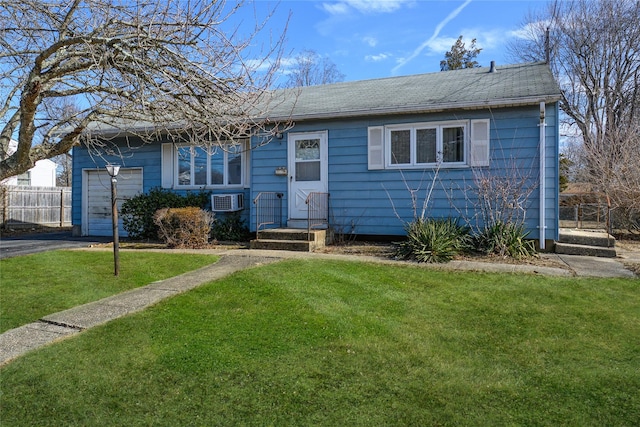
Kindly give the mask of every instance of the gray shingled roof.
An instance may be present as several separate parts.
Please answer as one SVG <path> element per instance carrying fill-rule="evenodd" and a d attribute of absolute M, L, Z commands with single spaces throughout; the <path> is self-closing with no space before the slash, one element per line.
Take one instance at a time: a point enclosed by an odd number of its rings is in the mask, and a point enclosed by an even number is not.
<path fill-rule="evenodd" d="M 497 66 L 495 72 L 491 72 L 489 67 L 458 70 L 425 74 L 367 80 L 298 88 L 277 90 L 267 94 L 260 111 L 268 111 L 267 117 L 260 117 L 265 113 L 258 113 L 256 118 L 277 121 L 289 120 L 298 121 L 313 119 L 359 117 L 375 115 L 432 112 L 459 109 L 473 109 L 537 104 L 542 101 L 553 102 L 560 100 L 560 91 L 546 63 L 530 63 L 524 64 Z M 97 134 L 117 134 L 122 131 L 147 130 L 153 128 L 153 123 L 123 121 L 117 124 L 92 123 L 88 130 Z M 166 123 L 170 128 L 179 128 L 181 125 Z"/>
<path fill-rule="evenodd" d="M 542 101 L 554 102 L 560 99 L 560 91 L 546 63 L 528 63 L 515 65 L 497 66 L 495 72 L 491 72 L 489 67 L 476 68 L 398 77 L 348 82 L 275 91 L 273 95 L 274 101 L 268 118 L 276 120 L 291 116 L 294 121 L 317 118 L 351 117 L 378 114 L 393 114 L 438 111 L 454 109 L 468 109 L 535 104 Z"/>

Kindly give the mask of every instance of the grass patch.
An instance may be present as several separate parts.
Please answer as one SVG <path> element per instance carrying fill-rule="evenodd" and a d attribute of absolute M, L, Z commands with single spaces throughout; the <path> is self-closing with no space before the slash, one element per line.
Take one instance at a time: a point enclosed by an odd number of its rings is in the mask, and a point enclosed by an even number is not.
<path fill-rule="evenodd" d="M 7 425 L 328 425 L 635 425 L 640 417 L 640 287 L 638 281 L 621 279 L 582 279 L 431 271 L 413 267 L 312 260 L 297 260 L 246 270 L 161 303 L 145 311 L 93 329 L 74 338 L 26 355 L 2 368 L 2 418 Z"/>
<path fill-rule="evenodd" d="M 0 260 L 0 293 L 2 297 L 0 308 L 0 333 L 34 321 L 46 315 L 116 294 L 123 291 L 146 285 L 152 282 L 181 274 L 214 262 L 219 258 L 209 255 L 178 254 L 141 252 L 120 252 L 120 274 L 117 278 L 113 274 L 113 256 L 112 252 L 78 251 L 51 251 L 37 254 Z"/>

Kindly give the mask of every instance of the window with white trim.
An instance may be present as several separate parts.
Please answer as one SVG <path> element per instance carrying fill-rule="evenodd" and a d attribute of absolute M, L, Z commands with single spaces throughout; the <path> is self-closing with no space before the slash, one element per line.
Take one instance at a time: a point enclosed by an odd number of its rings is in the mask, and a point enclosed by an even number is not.
<path fill-rule="evenodd" d="M 32 172 L 28 171 L 17 176 L 17 185 L 22 186 L 30 186 L 31 184 L 31 173 Z"/>
<path fill-rule="evenodd" d="M 208 147 L 185 145 L 175 145 L 175 179 L 174 183 L 177 188 L 184 187 L 238 187 L 243 186 L 245 159 L 245 153 L 244 144 L 240 143 L 235 144 L 215 145 Z"/>
<path fill-rule="evenodd" d="M 387 148 L 387 163 L 388 167 L 427 166 L 434 166 L 440 163 L 444 165 L 464 165 L 466 161 L 467 131 L 468 121 L 457 121 L 453 122 L 433 123 L 427 123 L 386 126 L 386 138 L 389 142 Z"/>

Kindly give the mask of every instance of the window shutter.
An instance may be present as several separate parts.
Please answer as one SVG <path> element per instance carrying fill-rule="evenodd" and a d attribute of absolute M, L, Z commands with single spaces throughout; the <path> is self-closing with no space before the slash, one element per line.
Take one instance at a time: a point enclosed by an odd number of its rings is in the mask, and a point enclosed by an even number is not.
<path fill-rule="evenodd" d="M 250 141 L 252 139 L 247 139 L 249 140 L 244 141 L 243 146 L 244 153 L 243 154 L 244 162 L 243 166 L 244 170 L 244 188 L 250 188 L 251 178 L 251 158 L 252 154 Z"/>
<path fill-rule="evenodd" d="M 384 126 L 368 127 L 368 170 L 379 170 L 384 169 Z"/>
<path fill-rule="evenodd" d="M 481 167 L 489 166 L 490 158 L 490 119 L 482 119 L 480 120 L 471 120 L 470 156 L 470 166 Z"/>
<path fill-rule="evenodd" d="M 161 147 L 161 184 L 162 188 L 173 188 L 173 183 L 174 174 L 173 172 L 174 166 L 173 143 L 163 143 Z"/>

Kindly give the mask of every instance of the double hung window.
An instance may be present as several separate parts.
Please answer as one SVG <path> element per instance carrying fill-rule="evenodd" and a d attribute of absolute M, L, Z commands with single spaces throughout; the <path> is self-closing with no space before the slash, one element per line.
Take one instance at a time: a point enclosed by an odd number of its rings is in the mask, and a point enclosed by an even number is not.
<path fill-rule="evenodd" d="M 243 185 L 244 147 L 240 142 L 235 144 L 215 145 L 208 147 L 180 145 L 176 146 L 176 187 L 230 187 Z"/>
<path fill-rule="evenodd" d="M 24 186 L 30 186 L 31 184 L 31 173 L 32 172 L 28 171 L 26 172 L 21 174 L 17 176 L 17 185 Z"/>
<path fill-rule="evenodd" d="M 388 156 L 387 164 L 391 167 L 434 166 L 440 163 L 444 165 L 461 165 L 465 163 L 466 132 L 467 122 L 447 122 L 435 124 L 430 123 L 387 126 Z"/>

